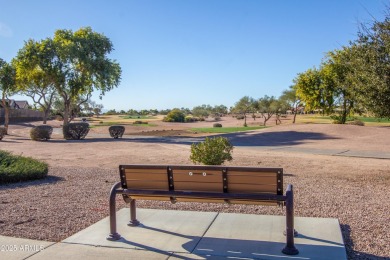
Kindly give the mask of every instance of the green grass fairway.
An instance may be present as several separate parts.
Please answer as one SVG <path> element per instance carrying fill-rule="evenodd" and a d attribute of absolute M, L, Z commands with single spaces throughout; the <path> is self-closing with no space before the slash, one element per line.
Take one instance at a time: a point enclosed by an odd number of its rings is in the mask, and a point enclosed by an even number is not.
<path fill-rule="evenodd" d="M 141 116 L 135 115 L 128 115 L 124 116 L 119 116 L 120 118 L 125 119 L 133 119 L 137 120 L 142 119 L 156 119 L 156 117 L 150 116 L 145 116 L 139 115 Z"/>
<path fill-rule="evenodd" d="M 193 132 L 206 133 L 230 133 L 247 131 L 261 129 L 266 128 L 263 126 L 258 126 L 254 127 L 218 127 L 200 128 L 191 128 L 192 133 Z"/>
<path fill-rule="evenodd" d="M 363 122 L 368 126 L 390 126 L 390 120 L 386 118 L 367 117 L 359 116 L 352 116 L 354 117 L 349 117 L 347 118 L 347 122 L 355 120 L 353 119 L 357 119 Z M 317 115 L 319 116 L 309 116 L 302 119 L 301 122 L 306 123 L 332 123 L 333 121 L 330 116 L 321 116 Z"/>
<path fill-rule="evenodd" d="M 103 126 L 121 125 L 126 126 L 143 127 L 153 127 L 157 126 L 156 124 L 152 124 L 148 123 L 149 124 L 135 124 L 132 122 L 114 122 L 112 121 L 110 122 L 96 123 L 92 125 L 91 123 L 90 128 L 102 127 Z"/>

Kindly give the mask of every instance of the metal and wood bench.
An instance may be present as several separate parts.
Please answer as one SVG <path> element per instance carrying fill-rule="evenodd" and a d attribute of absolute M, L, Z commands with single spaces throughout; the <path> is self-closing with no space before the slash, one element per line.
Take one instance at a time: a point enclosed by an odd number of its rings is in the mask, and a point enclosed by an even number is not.
<path fill-rule="evenodd" d="M 115 199 L 117 194 L 121 194 L 126 202 L 130 204 L 130 219 L 129 226 L 136 226 L 140 224 L 136 217 L 136 200 L 164 200 L 174 202 L 197 202 L 263 205 L 280 205 L 286 207 L 286 245 L 281 252 L 288 255 L 295 255 L 299 253 L 294 244 L 294 237 L 295 233 L 294 226 L 293 185 L 289 184 L 283 196 L 283 168 L 236 167 L 214 166 L 154 165 L 119 165 L 120 181 L 113 186 L 110 193 L 110 233 L 107 240 L 118 240 L 121 236 L 117 233 L 116 222 L 116 204 Z"/>

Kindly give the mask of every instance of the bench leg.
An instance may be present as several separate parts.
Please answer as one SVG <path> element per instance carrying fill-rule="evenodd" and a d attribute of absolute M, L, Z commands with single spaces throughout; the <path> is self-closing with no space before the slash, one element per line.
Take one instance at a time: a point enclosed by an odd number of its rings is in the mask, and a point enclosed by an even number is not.
<path fill-rule="evenodd" d="M 294 225 L 294 214 L 293 193 L 293 186 L 289 185 L 286 192 L 286 237 L 287 243 L 285 247 L 281 252 L 287 255 L 295 255 L 299 253 L 299 251 L 295 248 L 294 241 L 294 232 L 295 234 Z"/>
<path fill-rule="evenodd" d="M 121 187 L 121 183 L 119 182 L 112 187 L 110 194 L 109 206 L 110 208 L 110 233 L 106 239 L 112 241 L 119 240 L 121 237 L 119 233 L 118 235 L 116 228 L 116 200 L 115 202 L 116 196 L 116 190 Z"/>
<path fill-rule="evenodd" d="M 128 226 L 136 226 L 140 225 L 140 223 L 136 218 L 136 200 L 134 199 L 133 198 L 130 202 L 130 220 L 128 224 Z"/>

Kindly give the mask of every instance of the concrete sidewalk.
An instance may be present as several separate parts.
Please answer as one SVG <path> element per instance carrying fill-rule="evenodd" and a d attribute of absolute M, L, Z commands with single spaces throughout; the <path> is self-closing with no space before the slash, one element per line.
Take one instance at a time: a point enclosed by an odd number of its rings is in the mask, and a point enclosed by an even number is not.
<path fill-rule="evenodd" d="M 285 226 L 285 216 L 277 216 L 208 212 L 178 211 L 169 210 L 137 209 L 137 216 L 143 225 L 136 227 L 130 227 L 126 225 L 129 219 L 129 209 L 123 209 L 117 212 L 118 231 L 123 237 L 117 241 L 110 241 L 106 240 L 109 230 L 109 219 L 106 218 L 72 236 L 59 243 L 21 239 L 0 236 L 0 259 L 125 259 L 224 259 L 228 258 L 241 259 L 347 259 L 338 219 L 295 217 L 295 228 L 299 234 L 295 239 L 296 247 L 301 253 L 294 256 L 288 256 L 281 253 L 286 239 L 283 233 Z"/>
<path fill-rule="evenodd" d="M 237 148 L 239 149 L 264 150 L 272 151 L 291 152 L 304 153 L 318 155 L 342 156 L 347 157 L 369 158 L 382 159 L 390 159 L 390 152 L 367 151 L 359 150 L 338 149 L 322 148 L 321 149 L 317 148 L 300 147 L 290 146 L 241 146 Z"/>

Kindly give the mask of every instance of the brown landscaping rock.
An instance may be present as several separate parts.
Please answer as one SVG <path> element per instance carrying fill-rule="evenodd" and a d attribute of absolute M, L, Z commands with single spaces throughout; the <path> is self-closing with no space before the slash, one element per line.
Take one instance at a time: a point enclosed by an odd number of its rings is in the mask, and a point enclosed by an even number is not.
<path fill-rule="evenodd" d="M 390 142 L 390 128 L 347 125 L 318 124 L 292 125 L 282 125 L 238 135 L 248 137 L 248 143 L 263 143 L 277 149 L 256 149 L 256 147 L 235 147 L 233 158 L 227 165 L 245 166 L 284 167 L 285 183 L 294 184 L 296 201 L 295 216 L 306 217 L 338 218 L 340 223 L 349 259 L 375 259 L 375 257 L 390 258 L 390 224 L 388 210 L 390 206 L 390 160 L 381 159 L 346 157 L 289 152 L 280 147 L 286 146 L 297 148 L 330 149 L 389 152 Z M 68 142 L 63 140 L 59 124 L 52 126 L 58 130 L 53 132 L 52 142 L 36 142 L 29 140 L 29 130 L 31 126 L 10 126 L 10 135 L 1 142 L 1 149 L 46 161 L 50 164 L 49 177 L 41 181 L 0 186 L 0 235 L 55 241 L 59 241 L 108 216 L 108 194 L 112 184 L 118 181 L 119 175 L 117 168 L 119 164 L 192 164 L 189 159 L 190 147 L 179 143 L 146 141 L 128 136 L 115 142 L 111 139 L 97 139 L 89 138 L 82 142 Z M 179 203 L 173 205 L 163 202 L 140 201 L 137 206 L 145 208 L 230 212 L 282 215 L 284 211 L 280 208 L 236 205 L 214 204 Z M 183 137 L 188 128 L 202 126 L 196 123 L 159 125 L 147 134 L 171 135 L 180 133 Z M 137 135 L 148 129 L 126 126 L 126 133 Z M 90 134 L 102 131 L 107 135 L 108 127 L 91 128 Z M 125 206 L 122 199 L 118 197 L 119 208 Z M 77 153 L 69 153 L 65 151 L 77 151 Z M 19 194 L 27 194 L 26 199 Z M 223 120 L 224 126 L 230 123 Z"/>

